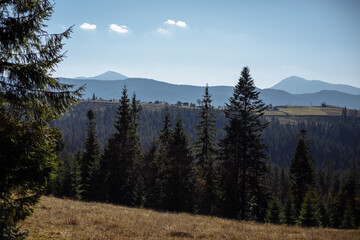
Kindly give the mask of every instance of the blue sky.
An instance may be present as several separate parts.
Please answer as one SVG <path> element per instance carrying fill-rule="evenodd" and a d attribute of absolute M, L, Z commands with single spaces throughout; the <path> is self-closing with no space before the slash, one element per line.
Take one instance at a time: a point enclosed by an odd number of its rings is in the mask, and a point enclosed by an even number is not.
<path fill-rule="evenodd" d="M 282 1 L 200 0 L 179 0 L 175 1 L 149 0 L 57 0 L 54 9 L 54 13 L 48 27 L 49 32 L 54 33 L 62 31 L 66 27 L 74 25 L 73 32 L 65 47 L 67 57 L 57 68 L 55 76 L 70 77 L 98 75 L 109 70 L 115 71 L 130 77 L 144 77 L 177 84 L 205 85 L 207 82 L 210 86 L 221 85 L 232 86 L 236 84 L 243 66 L 249 66 L 257 87 L 263 88 L 270 87 L 285 78 L 294 75 L 311 80 L 320 80 L 332 83 L 341 83 L 360 87 L 360 0 L 286 0 Z"/>

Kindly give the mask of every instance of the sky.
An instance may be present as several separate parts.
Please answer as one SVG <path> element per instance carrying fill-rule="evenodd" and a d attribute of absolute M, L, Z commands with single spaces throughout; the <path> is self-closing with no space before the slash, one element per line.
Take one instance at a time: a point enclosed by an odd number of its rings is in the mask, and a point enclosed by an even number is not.
<path fill-rule="evenodd" d="M 203 85 L 216 86 L 220 85 L 233 86 L 237 83 L 243 66 L 248 66 L 257 87 L 267 88 L 290 76 L 298 76 L 310 80 L 320 80 L 332 83 L 340 83 L 360 87 L 360 0 L 255 0 L 251 1 L 233 0 L 115 0 L 56 0 L 54 8 L 54 12 L 47 29 L 49 33 L 58 33 L 73 25 L 73 32 L 70 39 L 65 41 L 66 58 L 59 64 L 53 76 L 62 77 L 95 76 L 108 71 L 115 71 L 127 76 L 149 78 L 176 84 Z"/>

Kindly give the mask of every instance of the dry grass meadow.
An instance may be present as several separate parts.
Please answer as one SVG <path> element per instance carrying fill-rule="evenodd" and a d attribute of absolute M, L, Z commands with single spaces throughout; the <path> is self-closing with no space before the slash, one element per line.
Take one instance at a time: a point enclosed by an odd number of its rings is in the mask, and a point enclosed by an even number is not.
<path fill-rule="evenodd" d="M 248 222 L 227 220 L 219 218 L 185 214 L 163 213 L 150 210 L 138 209 L 99 203 L 88 203 L 51 197 L 43 197 L 37 206 L 34 215 L 21 224 L 21 229 L 30 231 L 28 239 L 74 239 L 78 240 L 85 239 L 201 239 L 252 239 L 256 240 L 267 239 L 272 239 L 277 240 L 288 239 L 292 240 L 299 239 L 324 239 L 328 240 L 335 239 L 360 239 L 360 230 L 342 230 L 315 228 L 303 228 Z"/>

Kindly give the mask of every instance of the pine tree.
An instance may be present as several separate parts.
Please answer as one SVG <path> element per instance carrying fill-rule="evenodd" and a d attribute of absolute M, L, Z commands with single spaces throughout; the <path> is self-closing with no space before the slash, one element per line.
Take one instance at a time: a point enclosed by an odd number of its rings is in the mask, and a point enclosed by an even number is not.
<path fill-rule="evenodd" d="M 215 156 L 216 152 L 215 139 L 216 134 L 215 121 L 215 116 L 212 110 L 211 101 L 211 96 L 209 93 L 208 86 L 206 86 L 202 102 L 200 114 L 198 116 L 199 121 L 196 127 L 197 131 L 193 149 L 194 150 L 197 178 L 197 186 L 198 204 L 199 212 L 202 214 L 216 214 L 217 204 L 219 196 L 218 180 L 217 171 L 215 163 Z"/>
<path fill-rule="evenodd" d="M 275 224 L 279 224 L 281 221 L 281 210 L 279 202 L 277 199 L 273 199 L 271 203 L 270 204 L 267 214 L 267 219 L 266 217 L 267 222 L 273 223 Z"/>
<path fill-rule="evenodd" d="M 285 204 L 283 214 L 284 223 L 288 225 L 294 225 L 296 221 L 297 216 L 295 210 L 292 198 L 291 196 L 288 196 L 287 201 L 286 199 Z"/>
<path fill-rule="evenodd" d="M 193 211 L 194 184 L 193 177 L 193 160 L 190 151 L 188 143 L 187 137 L 184 130 L 182 120 L 179 116 L 176 121 L 175 125 L 169 145 L 170 153 L 168 156 L 169 158 L 170 165 L 168 166 L 170 175 L 168 189 L 169 198 L 168 199 L 170 206 L 169 210 L 174 211 Z"/>
<path fill-rule="evenodd" d="M 77 200 L 81 200 L 82 199 L 83 191 L 82 185 L 81 166 L 81 161 L 82 161 L 80 152 L 79 152 L 75 154 L 74 159 L 71 163 L 70 168 L 70 197 Z"/>
<path fill-rule="evenodd" d="M 259 92 L 256 91 L 253 80 L 247 67 L 244 67 L 238 83 L 235 87 L 233 95 L 230 99 L 230 103 L 226 104 L 225 115 L 230 124 L 225 126 L 225 137 L 220 141 L 221 151 L 222 179 L 224 215 L 227 217 L 245 219 L 250 218 L 260 220 L 266 217 L 266 194 L 265 190 L 264 177 L 267 172 L 267 168 L 264 160 L 268 157 L 264 151 L 266 147 L 262 142 L 261 133 L 267 125 L 260 120 L 265 110 L 265 106 L 259 98 Z M 252 216 L 251 212 L 259 216 Z M 256 209 L 251 210 L 254 206 Z M 250 206 L 250 199 L 252 202 Z"/>
<path fill-rule="evenodd" d="M 156 160 L 156 154 L 158 147 L 158 143 L 154 140 L 153 140 L 150 147 L 144 154 L 141 160 L 142 160 L 137 169 L 139 174 L 143 178 L 144 188 L 143 195 L 144 201 L 143 206 L 149 208 L 160 208 L 159 203 L 159 194 L 158 173 L 159 169 L 158 164 Z"/>
<path fill-rule="evenodd" d="M 296 213 L 299 214 L 300 212 L 301 206 L 304 200 L 305 195 L 310 189 L 314 189 L 315 180 L 315 176 L 313 166 L 313 160 L 310 154 L 310 151 L 306 143 L 306 131 L 301 129 L 301 133 L 298 139 L 298 141 L 295 149 L 293 158 L 291 159 L 290 166 L 290 190 L 294 200 Z"/>
<path fill-rule="evenodd" d="M 70 36 L 71 28 L 62 33 L 56 34 L 49 34 L 45 31 L 46 26 L 45 22 L 50 18 L 53 12 L 53 4 L 47 0 L 31 0 L 25 1 L 6 0 L 0 2 L 0 98 L 0 153 L 0 203 L 0 239 L 6 239 L 21 238 L 25 236 L 17 230 L 16 225 L 18 221 L 24 219 L 32 213 L 32 207 L 46 190 L 46 186 L 50 181 L 50 176 L 56 164 L 57 154 L 54 150 L 56 146 L 56 132 L 49 127 L 49 121 L 61 115 L 69 109 L 79 96 L 82 88 L 72 91 L 72 86 L 60 83 L 52 75 L 57 64 L 61 62 L 64 55 L 62 52 L 63 40 Z"/>
<path fill-rule="evenodd" d="M 87 113 L 88 123 L 87 137 L 86 137 L 80 165 L 81 167 L 81 174 L 82 182 L 81 180 L 82 190 L 82 199 L 89 200 L 95 200 L 97 191 L 95 179 L 94 178 L 98 171 L 99 167 L 100 156 L 99 145 L 95 128 L 96 125 L 94 112 L 90 109 Z"/>
<path fill-rule="evenodd" d="M 358 180 L 357 167 L 355 161 L 352 164 L 351 168 L 342 185 L 341 190 L 339 194 L 340 202 L 341 209 L 343 209 L 343 214 L 340 228 L 356 228 L 359 226 L 360 210 L 360 203 L 358 194 L 359 190 L 358 191 L 359 184 Z"/>
<path fill-rule="evenodd" d="M 158 202 L 157 203 L 157 208 L 168 210 L 171 208 L 169 198 L 170 198 L 169 193 L 170 195 L 169 188 L 171 176 L 171 170 L 170 165 L 171 167 L 170 156 L 170 144 L 172 136 L 171 126 L 170 122 L 171 118 L 168 107 L 166 106 L 163 113 L 163 125 L 160 131 L 159 140 L 159 145 L 156 156 L 156 160 L 158 167 L 157 185 L 159 190 Z"/>
<path fill-rule="evenodd" d="M 139 106 L 134 95 L 132 104 L 131 105 L 127 93 L 127 89 L 124 87 L 118 108 L 114 126 L 116 131 L 115 133 L 109 137 L 107 145 L 106 145 L 102 159 L 102 173 L 105 178 L 104 187 L 107 201 L 119 204 L 132 205 L 134 198 L 133 194 L 135 183 L 134 168 L 133 168 L 139 153 L 140 143 L 138 139 L 137 129 L 138 125 L 137 121 L 138 117 L 137 115 L 140 110 Z"/>
<path fill-rule="evenodd" d="M 307 191 L 304 199 L 302 205 L 299 217 L 298 218 L 297 223 L 299 226 L 306 227 L 316 227 L 320 226 L 321 222 L 320 221 L 321 216 L 320 215 L 318 201 L 319 200 L 316 193 L 312 190 L 308 190 L 310 191 Z"/>
<path fill-rule="evenodd" d="M 330 227 L 335 228 L 339 228 L 342 222 L 342 221 L 344 214 L 344 209 L 342 208 L 340 199 L 338 195 L 336 195 L 331 199 L 330 200 L 328 210 L 330 225 Z"/>

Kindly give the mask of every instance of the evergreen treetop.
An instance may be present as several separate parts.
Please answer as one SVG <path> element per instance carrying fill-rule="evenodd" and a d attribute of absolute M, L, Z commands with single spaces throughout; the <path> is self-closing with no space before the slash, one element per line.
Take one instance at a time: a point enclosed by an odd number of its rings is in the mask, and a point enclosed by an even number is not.
<path fill-rule="evenodd" d="M 263 219 L 265 218 L 266 211 L 259 210 L 266 208 L 264 198 L 266 195 L 264 185 L 265 181 L 264 176 L 267 171 L 267 168 L 264 161 L 267 157 L 265 151 L 267 147 L 262 143 L 262 132 L 268 124 L 262 122 L 261 118 L 265 110 L 265 106 L 259 98 L 259 94 L 256 90 L 249 68 L 244 67 L 239 80 L 233 92 L 233 96 L 229 99 L 230 103 L 226 104 L 225 115 L 230 124 L 225 126 L 225 136 L 221 141 L 222 178 L 223 178 L 225 206 L 229 210 L 224 209 L 226 216 L 230 217 L 244 219 L 250 218 Z M 260 216 L 252 216 L 251 211 L 259 213 L 265 213 Z M 251 204 L 260 208 L 256 210 L 251 208 L 250 200 L 254 200 Z"/>

